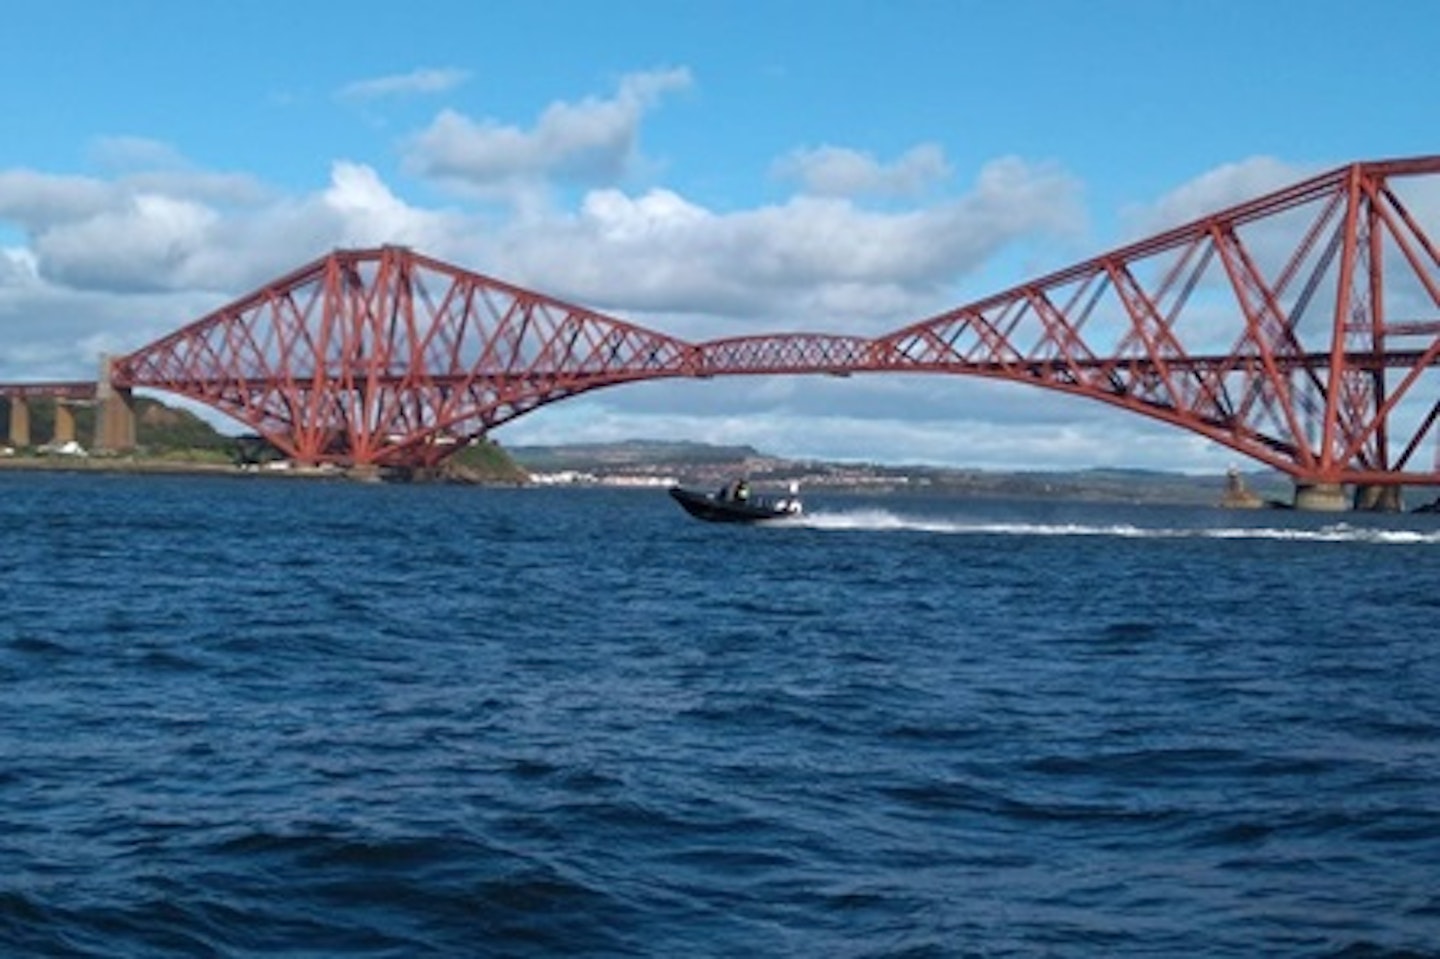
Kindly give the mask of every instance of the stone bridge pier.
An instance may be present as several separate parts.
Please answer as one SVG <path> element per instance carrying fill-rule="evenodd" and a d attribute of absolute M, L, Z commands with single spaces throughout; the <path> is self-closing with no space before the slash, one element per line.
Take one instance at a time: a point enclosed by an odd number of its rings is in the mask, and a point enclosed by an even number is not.
<path fill-rule="evenodd" d="M 1337 483 L 1296 483 L 1293 504 L 1295 509 L 1316 512 L 1342 512 L 1351 509 L 1351 503 L 1342 485 Z"/>
<path fill-rule="evenodd" d="M 102 356 L 98 379 L 94 382 L 77 381 L 0 385 L 0 393 L 8 402 L 8 445 L 25 449 L 35 445 L 37 440 L 56 447 L 77 441 L 77 408 L 93 409 L 94 419 L 91 448 L 98 451 L 121 452 L 135 448 L 137 437 L 133 395 L 129 389 L 114 387 L 111 374 L 112 360 Z M 53 425 L 51 437 L 36 437 L 32 421 L 32 404 L 37 399 L 53 403 Z"/>
<path fill-rule="evenodd" d="M 1356 486 L 1351 494 L 1347 494 L 1345 487 L 1336 483 L 1296 483 L 1294 499 L 1294 509 L 1317 512 L 1340 512 L 1352 510 L 1366 512 L 1404 512 L 1403 489 L 1397 485 L 1366 485 Z"/>
<path fill-rule="evenodd" d="M 23 448 L 31 445 L 30 415 L 28 401 L 25 397 L 17 395 L 9 398 L 9 406 L 8 441 L 10 445 Z"/>
<path fill-rule="evenodd" d="M 111 372 L 112 360 L 109 356 L 102 356 L 97 384 L 94 447 L 97 451 L 120 452 L 132 449 L 136 446 L 136 422 L 132 392 L 127 388 L 118 388 L 113 385 Z"/>
<path fill-rule="evenodd" d="M 43 389 L 33 394 L 28 392 L 9 395 L 8 445 L 22 448 L 32 446 L 34 439 L 31 417 L 31 396 L 47 397 Z M 75 441 L 76 431 L 75 405 L 89 405 L 88 401 L 74 399 L 61 395 L 54 395 L 52 434 L 48 442 L 57 445 Z"/>

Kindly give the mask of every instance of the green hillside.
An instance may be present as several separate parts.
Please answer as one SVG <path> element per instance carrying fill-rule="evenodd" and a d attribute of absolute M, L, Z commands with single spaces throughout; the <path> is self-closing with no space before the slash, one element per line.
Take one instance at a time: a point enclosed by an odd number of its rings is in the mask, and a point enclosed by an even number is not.
<path fill-rule="evenodd" d="M 230 436 L 217 431 L 211 424 L 188 410 L 176 408 L 149 397 L 135 397 L 134 406 L 136 421 L 136 450 L 125 458 L 174 464 L 194 463 L 208 466 L 261 463 L 283 458 L 258 436 Z M 522 483 L 528 480 L 528 473 L 494 442 L 484 441 L 464 448 L 450 458 L 441 473 L 442 477 L 472 482 Z M 38 399 L 29 401 L 31 446 L 20 450 L 22 454 L 41 454 L 54 435 L 55 401 Z M 95 409 L 87 406 L 73 406 L 75 440 L 88 450 L 95 439 Z M 9 437 L 10 411 L 9 401 L 0 398 L 0 437 L 5 445 L 14 445 Z"/>
<path fill-rule="evenodd" d="M 235 440 L 218 432 L 208 423 L 189 411 L 169 407 L 160 401 L 145 397 L 136 397 L 134 401 L 137 445 L 141 454 L 165 454 L 186 451 L 230 454 L 234 450 Z M 49 442 L 54 435 L 56 403 L 52 400 L 34 399 L 29 402 L 30 435 L 32 447 L 39 447 Z M 77 443 L 88 449 L 93 443 L 95 435 L 95 407 L 78 405 L 71 407 Z M 0 399 L 0 427 L 6 443 L 10 443 L 10 400 Z"/>
<path fill-rule="evenodd" d="M 540 472 L 579 469 L 589 470 L 640 464 L 648 466 L 701 466 L 709 464 L 726 464 L 768 458 L 750 446 L 713 445 L 699 442 L 647 440 L 628 440 L 612 443 L 581 443 L 551 446 L 535 445 L 510 447 L 513 458 L 533 471 Z"/>

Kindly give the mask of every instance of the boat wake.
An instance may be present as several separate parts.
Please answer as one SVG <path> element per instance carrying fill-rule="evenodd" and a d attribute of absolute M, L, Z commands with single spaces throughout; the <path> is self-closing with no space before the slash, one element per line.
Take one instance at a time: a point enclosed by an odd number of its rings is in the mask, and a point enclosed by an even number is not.
<path fill-rule="evenodd" d="M 963 535 L 1052 537 L 1105 537 L 1131 539 L 1219 539 L 1343 543 L 1367 543 L 1393 545 L 1440 545 L 1440 529 L 1417 530 L 1369 527 L 1338 522 L 1315 527 L 1255 526 L 1178 527 L 1144 526 L 1128 523 L 1045 523 L 960 520 L 901 515 L 882 509 L 864 509 L 852 511 L 811 513 L 798 520 L 787 521 L 786 525 L 822 530 L 903 531 Z"/>

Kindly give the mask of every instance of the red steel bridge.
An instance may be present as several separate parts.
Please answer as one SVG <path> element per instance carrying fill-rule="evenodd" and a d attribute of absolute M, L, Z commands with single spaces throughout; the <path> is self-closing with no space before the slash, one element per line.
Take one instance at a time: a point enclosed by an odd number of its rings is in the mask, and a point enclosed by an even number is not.
<path fill-rule="evenodd" d="M 874 338 L 809 332 L 768 334 L 693 343 L 395 247 L 334 252 L 110 364 L 97 389 L 123 401 L 135 389 L 166 391 L 210 406 L 248 426 L 298 462 L 374 467 L 434 466 L 464 443 L 541 406 L 596 389 L 650 379 L 750 375 L 889 373 L 969 375 L 1026 384 L 1096 400 L 1191 431 L 1292 476 L 1299 488 L 1345 485 L 1366 489 L 1440 484 L 1440 370 L 1440 183 L 1440 156 L 1351 164 Z M 0 395 L 95 395 L 96 384 L 0 384 Z"/>

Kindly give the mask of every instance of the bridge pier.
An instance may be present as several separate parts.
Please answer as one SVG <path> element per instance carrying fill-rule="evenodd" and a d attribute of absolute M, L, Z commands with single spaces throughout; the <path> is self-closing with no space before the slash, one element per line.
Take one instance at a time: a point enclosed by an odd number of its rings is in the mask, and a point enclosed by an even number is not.
<path fill-rule="evenodd" d="M 74 411 L 70 405 L 61 400 L 57 399 L 54 408 L 54 426 L 52 442 L 56 447 L 74 441 L 76 432 Z"/>
<path fill-rule="evenodd" d="M 1379 486 L 1371 485 L 1369 486 L 1357 486 L 1354 492 L 1353 508 L 1358 511 L 1381 512 L 1403 512 L 1403 489 L 1399 486 L 1393 485 Z"/>
<path fill-rule="evenodd" d="M 94 448 L 99 451 L 118 452 L 133 449 L 136 445 L 136 425 L 132 390 L 114 387 L 111 378 L 111 358 L 103 355 L 100 362 L 100 373 L 97 383 L 97 403 L 95 426 Z"/>
<path fill-rule="evenodd" d="M 129 390 L 114 390 L 111 396 L 99 401 L 96 409 L 94 446 L 97 451 L 120 452 L 132 449 L 136 446 L 136 423 L 132 397 Z"/>
<path fill-rule="evenodd" d="M 14 447 L 21 448 L 29 447 L 31 443 L 30 414 L 28 399 L 22 396 L 11 396 L 9 400 L 9 444 Z"/>
<path fill-rule="evenodd" d="M 1293 504 L 1295 509 L 1316 512 L 1346 512 L 1350 507 L 1342 485 L 1337 483 L 1296 483 Z"/>
<path fill-rule="evenodd" d="M 1341 512 L 1351 510 L 1369 512 L 1403 512 L 1403 489 L 1396 485 L 1360 485 L 1355 487 L 1352 496 L 1347 497 L 1344 486 L 1334 483 L 1296 483 L 1293 507 L 1298 510 L 1317 512 Z"/>

